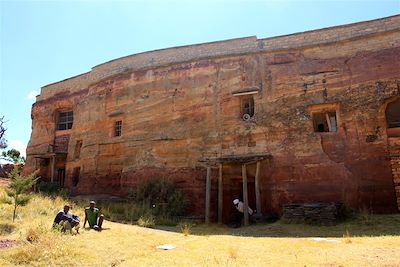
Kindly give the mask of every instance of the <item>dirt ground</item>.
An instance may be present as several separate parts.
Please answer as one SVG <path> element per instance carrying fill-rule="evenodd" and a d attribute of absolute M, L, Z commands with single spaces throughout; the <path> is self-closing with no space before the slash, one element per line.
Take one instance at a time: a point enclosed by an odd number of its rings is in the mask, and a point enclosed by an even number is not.
<path fill-rule="evenodd" d="M 0 238 L 0 249 L 2 249 L 9 248 L 15 245 L 16 243 L 16 241 L 12 240 L 5 239 L 1 240 Z"/>

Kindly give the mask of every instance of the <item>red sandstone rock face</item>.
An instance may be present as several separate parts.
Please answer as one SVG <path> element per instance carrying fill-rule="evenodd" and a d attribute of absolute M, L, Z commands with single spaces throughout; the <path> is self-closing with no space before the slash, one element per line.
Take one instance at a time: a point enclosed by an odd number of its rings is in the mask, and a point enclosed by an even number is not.
<path fill-rule="evenodd" d="M 66 169 L 65 186 L 77 193 L 108 193 L 124 195 L 128 189 L 146 179 L 160 177 L 173 180 L 188 193 L 192 200 L 192 214 L 204 214 L 205 182 L 205 167 L 198 162 L 200 158 L 233 155 L 271 154 L 273 159 L 261 163 L 261 198 L 263 213 L 279 213 L 283 204 L 297 202 L 342 201 L 356 208 L 370 208 L 377 212 L 394 212 L 397 208 L 386 130 L 385 109 L 387 102 L 400 96 L 400 31 L 390 31 L 357 39 L 322 45 L 311 45 L 294 49 L 198 60 L 145 70 L 127 71 L 93 83 L 73 93 L 65 92 L 36 102 L 32 109 L 32 136 L 27 150 L 28 158 L 25 170 L 31 171 L 39 167 L 35 157 L 46 157 L 53 155 L 48 149 L 49 144 L 59 143 L 58 148 L 67 147 L 68 155 L 57 154 L 54 179 L 57 179 L 58 169 Z M 241 197 L 241 166 L 227 165 L 223 168 L 224 190 L 224 221 L 228 220 L 232 207 L 231 201 L 235 197 Z M 337 132 L 318 133 L 314 131 L 312 113 L 325 108 L 336 111 Z M 254 95 L 255 115 L 249 122 L 241 119 L 241 98 L 231 93 L 248 88 L 259 88 L 259 93 Z M 73 129 L 65 131 L 55 131 L 57 111 L 74 110 Z M 248 169 L 250 205 L 254 207 L 254 187 L 255 165 Z M 212 213 L 217 211 L 217 169 L 212 173 Z M 122 136 L 113 137 L 115 121 L 122 121 Z M 43 177 L 51 177 L 50 163 L 42 163 Z M 74 180 L 74 169 L 78 170 L 79 181 Z M 77 145 L 81 140 L 82 145 L 77 157 Z"/>

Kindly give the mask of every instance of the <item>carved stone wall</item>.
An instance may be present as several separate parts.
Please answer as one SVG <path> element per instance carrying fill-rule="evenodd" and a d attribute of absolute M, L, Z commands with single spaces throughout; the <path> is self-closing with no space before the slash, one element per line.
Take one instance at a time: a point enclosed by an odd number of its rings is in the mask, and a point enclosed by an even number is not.
<path fill-rule="evenodd" d="M 130 187 L 154 176 L 174 180 L 191 196 L 193 214 L 203 214 L 206 170 L 199 162 L 201 157 L 261 154 L 270 154 L 274 159 L 262 163 L 260 176 L 263 213 L 280 213 L 283 204 L 314 202 L 343 202 L 357 208 L 367 207 L 377 212 L 392 212 L 397 209 L 396 196 L 388 150 L 384 105 L 389 98 L 400 95 L 400 15 L 389 18 L 328 29 L 262 40 L 251 38 L 173 49 L 151 55 L 160 55 L 159 64 L 147 65 L 148 55 L 129 56 L 97 66 L 90 73 L 44 87 L 32 110 L 32 135 L 27 150 L 28 158 L 25 170 L 32 171 L 34 167 L 32 155 L 38 153 L 38 148 L 53 141 L 56 135 L 69 134 L 65 187 L 72 187 L 73 169 L 80 167 L 79 183 L 73 192 L 82 193 L 107 193 L 124 195 Z M 230 203 L 240 187 L 240 166 L 224 166 L 224 208 L 231 209 Z M 325 109 L 336 112 L 337 132 L 315 132 L 313 113 Z M 255 115 L 248 121 L 242 121 L 241 98 L 232 93 L 256 87 L 258 93 L 254 94 Z M 55 129 L 56 111 L 72 107 L 74 114 L 73 128 L 63 133 Z M 183 57 L 181 62 L 171 62 L 174 53 L 197 50 L 201 51 L 198 57 Z M 216 200 L 216 185 L 217 171 L 212 171 L 212 199 Z M 223 45 L 241 44 L 233 53 L 224 53 Z M 114 136 L 115 121 L 122 121 L 122 136 Z M 82 142 L 79 158 L 73 157 L 77 142 Z M 254 167 L 249 166 L 249 182 L 254 176 Z M 326 33 L 330 42 L 322 42 L 319 36 Z M 299 40 L 314 35 L 315 42 Z M 144 61 L 134 61 L 146 56 Z"/>

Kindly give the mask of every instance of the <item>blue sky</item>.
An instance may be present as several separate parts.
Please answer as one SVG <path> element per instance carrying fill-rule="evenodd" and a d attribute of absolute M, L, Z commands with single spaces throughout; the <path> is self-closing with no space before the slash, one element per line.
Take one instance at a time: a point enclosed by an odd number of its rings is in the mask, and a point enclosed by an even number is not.
<path fill-rule="evenodd" d="M 400 13 L 400 0 L 348 1 L 344 0 L 332 1 L 261 1 L 218 0 L 186 1 L 90 1 L 8 1 L 0 0 L 0 116 L 6 116 L 7 122 L 9 146 L 24 151 L 31 135 L 31 122 L 30 113 L 35 94 L 40 93 L 40 87 L 90 70 L 93 66 L 122 56 L 156 49 L 257 35 L 258 39 L 384 17 Z"/>

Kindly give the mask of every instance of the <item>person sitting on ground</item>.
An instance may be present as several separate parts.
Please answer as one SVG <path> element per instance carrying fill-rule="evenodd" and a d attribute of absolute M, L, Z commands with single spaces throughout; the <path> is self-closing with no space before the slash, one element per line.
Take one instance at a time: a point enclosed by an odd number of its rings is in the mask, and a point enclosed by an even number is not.
<path fill-rule="evenodd" d="M 99 209 L 95 207 L 96 205 L 95 201 L 90 201 L 90 206 L 85 208 L 85 214 L 84 227 L 85 227 L 87 221 L 88 223 L 90 228 L 98 231 L 102 230 L 102 225 L 104 218 L 105 217 L 101 214 L 100 213 Z"/>
<path fill-rule="evenodd" d="M 53 224 L 53 228 L 60 227 L 61 231 L 64 232 L 69 231 L 71 234 L 74 227 L 76 231 L 79 234 L 80 219 L 79 216 L 71 214 L 69 211 L 70 210 L 70 206 L 69 204 L 65 204 L 63 209 L 60 210 L 57 214 L 54 220 Z"/>
<path fill-rule="evenodd" d="M 237 211 L 237 213 L 235 217 L 235 221 L 236 227 L 240 227 L 242 225 L 242 221 L 244 216 L 244 203 L 238 199 L 237 198 L 233 200 L 233 203 Z M 253 215 L 254 211 L 249 207 L 248 208 L 248 213 L 250 216 Z"/>

